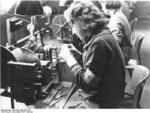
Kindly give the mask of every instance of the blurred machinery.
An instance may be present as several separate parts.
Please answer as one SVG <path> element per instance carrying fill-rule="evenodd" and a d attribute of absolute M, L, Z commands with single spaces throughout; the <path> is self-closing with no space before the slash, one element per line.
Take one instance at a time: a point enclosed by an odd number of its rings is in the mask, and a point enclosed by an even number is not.
<path fill-rule="evenodd" d="M 11 17 L 13 18 L 10 18 L 6 20 L 7 30 L 7 43 L 8 41 L 7 46 L 10 46 L 15 45 L 16 41 L 16 37 L 14 37 L 15 32 L 20 29 L 24 26 L 24 24 L 22 20 L 22 19 L 15 17 Z"/>
<path fill-rule="evenodd" d="M 53 31 L 56 36 L 58 40 L 61 40 L 66 43 L 70 43 L 72 40 L 72 33 L 71 28 L 63 15 L 58 15 L 54 17 L 52 21 L 52 23 Z"/>
<path fill-rule="evenodd" d="M 58 68 L 64 69 L 66 74 L 66 64 L 60 62 L 58 58 L 58 56 L 57 47 L 51 47 L 49 51 L 46 51 L 42 50 L 43 57 L 39 57 L 41 53 L 36 53 L 36 54 L 32 51 L 28 49 L 23 48 L 24 46 L 21 48 L 17 48 L 21 46 L 12 45 L 13 44 L 17 44 L 19 45 L 17 41 L 10 36 L 8 39 L 9 49 L 6 48 L 2 46 L 0 46 L 1 56 L 1 66 L 2 64 L 1 73 L 1 88 L 4 88 L 11 98 L 11 104 L 13 109 L 14 107 L 14 99 L 17 101 L 22 102 L 28 105 L 33 103 L 38 99 L 45 98 L 47 95 L 49 89 L 51 89 L 52 84 L 58 83 L 60 78 L 62 78 L 58 74 L 59 69 Z M 53 19 L 51 24 L 53 30 L 54 36 L 55 34 L 57 38 L 56 40 L 60 41 L 63 43 L 73 43 L 76 38 L 72 38 L 76 36 L 72 34 L 71 28 L 66 20 L 63 15 L 56 15 Z M 10 18 L 8 22 L 7 23 L 8 32 L 11 33 L 19 29 L 23 26 L 23 22 L 21 19 L 17 18 Z M 38 41 L 38 36 L 41 42 L 41 46 L 44 47 L 43 35 L 46 34 L 41 30 L 40 29 L 38 35 L 35 35 L 34 31 L 34 27 L 32 30 L 31 27 L 33 26 L 28 26 L 30 32 L 30 28 L 31 30 L 30 37 L 27 37 L 27 41 L 34 36 Z M 45 12 L 44 12 L 46 16 L 50 17 L 52 12 L 51 8 L 44 6 Z M 33 14 L 29 11 L 26 15 L 34 16 L 36 14 Z M 21 13 L 16 13 L 24 15 L 24 11 L 22 10 L 17 10 L 16 8 L 16 11 L 21 11 Z M 31 24 L 35 25 L 34 24 L 34 18 L 31 18 Z M 49 17 L 47 23 L 50 21 Z M 10 86 L 10 93 L 8 90 Z"/>
<path fill-rule="evenodd" d="M 1 78 L 2 84 L 1 88 L 4 88 L 7 92 L 7 90 L 9 86 L 11 90 L 10 95 L 11 93 L 12 103 L 12 108 L 14 108 L 13 99 L 16 99 L 16 101 L 22 102 L 28 105 L 33 103 L 34 102 L 38 99 L 44 98 L 47 96 L 47 92 L 53 83 L 57 83 L 58 82 L 57 65 L 57 59 L 56 62 L 48 60 L 46 61 L 40 61 L 38 57 L 36 56 L 34 52 L 28 49 L 22 48 L 15 48 L 14 50 L 10 51 L 4 47 L 2 46 L 0 46 L 1 53 L 2 57 L 1 63 L 2 67 L 1 70 Z"/>
<path fill-rule="evenodd" d="M 52 11 L 51 7 L 47 6 L 44 6 L 43 8 L 44 14 L 47 18 L 47 23 L 44 24 L 49 25 L 51 23 L 50 16 L 52 15 Z"/>
<path fill-rule="evenodd" d="M 72 31 L 71 27 L 65 18 L 64 15 L 58 15 L 54 17 L 52 21 L 52 26 L 54 35 L 56 36 L 58 40 L 60 40 L 64 43 L 71 43 L 80 51 L 82 51 L 83 44 L 80 39 L 79 39 L 77 35 L 73 34 L 72 35 Z"/>

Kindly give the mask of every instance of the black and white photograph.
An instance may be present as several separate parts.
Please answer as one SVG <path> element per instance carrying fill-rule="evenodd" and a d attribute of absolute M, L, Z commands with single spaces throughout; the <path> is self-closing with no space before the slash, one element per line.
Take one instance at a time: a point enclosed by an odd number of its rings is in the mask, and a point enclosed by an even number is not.
<path fill-rule="evenodd" d="M 0 0 L 0 83 L 0 105 L 1 113 L 34 113 L 32 110 L 45 110 L 47 112 L 51 112 L 51 110 L 63 109 L 96 109 L 99 113 L 100 110 L 117 109 L 121 110 L 124 109 L 150 109 L 150 0 L 141 0 Z"/>

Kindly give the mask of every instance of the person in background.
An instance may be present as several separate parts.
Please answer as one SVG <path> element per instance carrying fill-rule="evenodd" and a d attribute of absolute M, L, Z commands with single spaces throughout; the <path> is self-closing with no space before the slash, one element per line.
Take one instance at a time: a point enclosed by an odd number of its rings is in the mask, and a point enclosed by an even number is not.
<path fill-rule="evenodd" d="M 92 95 L 88 98 L 88 102 L 94 103 L 98 104 L 100 108 L 117 108 L 119 103 L 122 98 L 124 93 L 125 83 L 125 78 L 124 59 L 120 48 L 117 42 L 113 37 L 109 29 L 106 27 L 107 23 L 106 18 L 101 10 L 91 2 L 89 1 L 75 1 L 64 13 L 64 15 L 66 19 L 72 28 L 72 32 L 78 36 L 82 41 L 84 44 L 83 50 L 83 54 L 82 54 L 71 44 L 64 44 L 61 48 L 60 55 L 59 55 L 67 64 L 70 68 L 74 76 L 75 80 L 75 82 L 80 89 L 81 89 L 86 93 Z M 83 64 L 80 64 L 80 61 L 78 61 L 79 56 L 80 57 L 82 56 L 82 60 Z"/>
<path fill-rule="evenodd" d="M 135 7 L 135 5 L 137 1 L 135 0 L 131 1 L 127 0 L 120 0 L 121 4 L 121 11 L 124 13 L 130 23 L 131 19 L 131 14 L 132 14 Z"/>
<path fill-rule="evenodd" d="M 67 8 L 74 0 L 59 0 L 59 7 L 58 12 L 59 14 L 63 14 L 63 13 Z"/>
<path fill-rule="evenodd" d="M 127 18 L 129 21 L 130 17 L 130 13 L 131 13 L 129 6 L 129 3 L 130 1 L 121 0 L 120 3 L 121 1 L 121 9 L 120 7 L 121 10 Z"/>
<path fill-rule="evenodd" d="M 102 9 L 106 15 L 110 15 L 110 17 L 108 25 L 107 25 L 108 27 L 119 44 L 123 53 L 125 60 L 125 64 L 127 65 L 129 60 L 131 56 L 131 47 L 132 49 L 131 40 L 131 30 L 129 22 L 127 18 L 120 8 L 121 8 L 121 2 L 119 1 L 104 1 L 102 5 Z"/>

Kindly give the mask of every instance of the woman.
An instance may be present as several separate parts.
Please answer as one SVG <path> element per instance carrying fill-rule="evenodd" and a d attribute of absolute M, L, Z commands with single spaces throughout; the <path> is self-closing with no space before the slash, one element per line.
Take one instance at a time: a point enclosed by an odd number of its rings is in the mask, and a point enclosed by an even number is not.
<path fill-rule="evenodd" d="M 131 30 L 129 22 L 127 18 L 120 8 L 121 8 L 121 2 L 119 1 L 105 1 L 103 5 L 102 6 L 102 10 L 103 10 L 105 14 L 110 16 L 110 21 L 109 19 L 108 27 L 119 44 L 123 53 L 123 55 L 125 59 L 125 64 L 127 65 L 129 60 L 131 56 Z"/>
<path fill-rule="evenodd" d="M 75 80 L 78 87 L 82 89 L 85 92 L 92 95 L 93 96 L 89 97 L 89 101 L 97 103 L 101 108 L 115 108 L 118 106 L 119 102 L 123 96 L 125 81 L 124 62 L 121 50 L 120 50 L 119 46 L 114 38 L 108 28 L 105 27 L 107 23 L 107 22 L 104 15 L 92 2 L 76 1 L 64 12 L 64 15 L 67 20 L 72 27 L 72 32 L 78 36 L 83 42 L 85 44 L 83 48 L 83 55 L 77 51 L 75 47 L 72 45 L 63 45 L 61 49 L 60 56 L 67 64 L 71 69 L 74 75 Z M 78 60 L 80 55 L 82 55 L 82 60 L 83 64 Z"/>

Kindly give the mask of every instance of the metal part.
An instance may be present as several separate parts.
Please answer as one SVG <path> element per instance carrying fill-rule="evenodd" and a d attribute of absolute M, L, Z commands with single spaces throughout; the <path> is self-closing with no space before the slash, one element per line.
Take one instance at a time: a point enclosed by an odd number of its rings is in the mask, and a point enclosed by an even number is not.
<path fill-rule="evenodd" d="M 55 100 L 57 100 L 65 96 L 67 96 L 65 95 L 69 93 L 64 93 L 55 98 Z"/>
<path fill-rule="evenodd" d="M 57 39 L 62 40 L 65 42 L 70 42 L 72 37 L 72 33 L 70 25 L 69 25 L 64 16 L 65 15 L 59 15 L 55 16 L 52 22 L 52 25 L 54 33 L 57 37 Z"/>
<path fill-rule="evenodd" d="M 63 99 L 61 98 L 59 98 L 59 99 L 50 105 L 49 106 L 49 107 L 53 107 L 54 106 Z"/>
<path fill-rule="evenodd" d="M 60 108 L 64 109 L 66 104 L 72 95 L 77 91 L 78 87 L 77 88 L 76 83 L 75 85 L 73 82 L 72 87 L 69 92 L 66 98 L 62 107 Z"/>
<path fill-rule="evenodd" d="M 48 85 L 42 89 L 42 92 L 46 92 L 48 89 L 52 84 L 54 80 L 53 78 L 52 82 L 51 80 Z"/>
<path fill-rule="evenodd" d="M 74 109 L 81 105 L 83 103 L 79 103 L 73 106 L 70 106 L 69 109 Z"/>
<path fill-rule="evenodd" d="M 54 90 L 53 95 L 49 98 L 44 101 L 45 104 L 49 104 L 49 106 L 54 99 L 58 92 L 59 91 L 61 90 L 62 86 L 59 86 L 61 87 L 56 90 Z"/>

